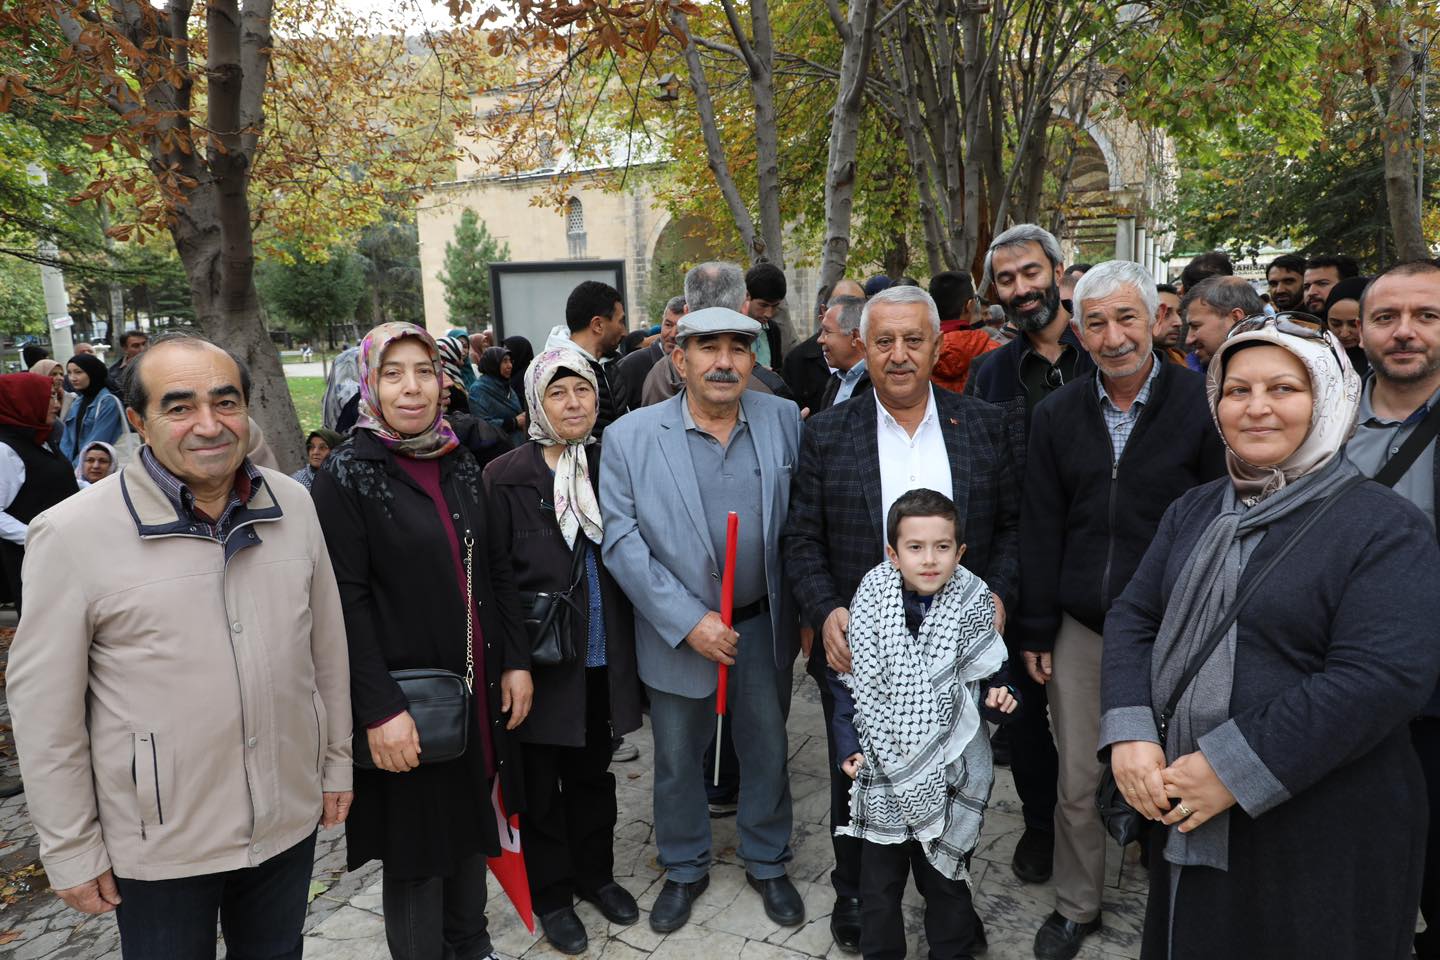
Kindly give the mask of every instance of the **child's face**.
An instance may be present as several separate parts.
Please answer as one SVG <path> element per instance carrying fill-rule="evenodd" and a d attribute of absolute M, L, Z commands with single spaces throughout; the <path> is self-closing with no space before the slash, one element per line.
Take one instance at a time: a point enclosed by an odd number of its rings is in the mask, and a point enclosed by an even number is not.
<path fill-rule="evenodd" d="M 956 543 L 954 522 L 944 517 L 905 517 L 898 525 L 896 547 L 886 546 L 887 557 L 901 572 L 905 587 L 923 596 L 934 595 L 950 580 L 964 552 L 964 545 Z"/>

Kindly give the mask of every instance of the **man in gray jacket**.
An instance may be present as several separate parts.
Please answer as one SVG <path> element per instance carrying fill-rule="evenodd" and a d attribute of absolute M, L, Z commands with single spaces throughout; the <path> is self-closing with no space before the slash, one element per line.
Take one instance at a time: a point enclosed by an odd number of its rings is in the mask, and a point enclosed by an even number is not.
<path fill-rule="evenodd" d="M 214 957 L 218 916 L 231 957 L 299 957 L 317 826 L 343 823 L 351 802 L 351 717 L 346 643 L 337 586 L 312 503 L 301 484 L 247 460 L 249 375 L 236 357 L 200 338 L 172 334 L 132 361 L 127 386 L 128 418 L 146 442 L 136 462 L 36 517 L 30 525 L 24 577 L 25 614 L 12 646 L 7 690 L 30 809 L 50 883 L 65 903 L 85 913 L 116 912 L 126 960 Z"/>
<path fill-rule="evenodd" d="M 674 362 L 686 385 L 675 397 L 620 418 L 607 432 L 600 487 L 605 526 L 603 557 L 610 572 L 635 605 L 637 668 L 649 692 L 655 741 L 655 833 L 667 880 L 652 909 L 651 927 L 663 933 L 685 925 L 694 900 L 706 889 L 711 858 L 710 824 L 698 761 L 713 733 L 718 664 L 729 664 L 727 723 L 732 723 L 743 786 L 738 808 L 739 853 L 772 921 L 787 926 L 804 922 L 803 901 L 786 876 L 792 822 L 785 726 L 798 639 L 797 617 L 784 583 L 778 545 L 788 508 L 791 472 L 799 446 L 801 422 L 795 403 L 745 389 L 755 364 L 754 343 L 761 325 L 735 311 L 716 306 L 684 315 L 678 327 Z M 719 612 L 729 512 L 739 514 L 733 626 L 725 626 Z"/>

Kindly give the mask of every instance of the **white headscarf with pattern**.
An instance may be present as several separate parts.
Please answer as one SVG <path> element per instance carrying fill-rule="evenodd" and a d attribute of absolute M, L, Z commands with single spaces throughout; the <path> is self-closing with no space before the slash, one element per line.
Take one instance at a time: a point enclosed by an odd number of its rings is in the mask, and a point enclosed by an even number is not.
<path fill-rule="evenodd" d="M 564 445 L 564 449 L 555 470 L 554 503 L 557 522 L 568 546 L 574 548 L 579 531 L 597 545 L 603 538 L 603 520 L 591 479 L 585 446 L 595 441 L 589 432 L 582 438 L 571 440 L 562 439 L 549 420 L 543 405 L 544 395 L 552 381 L 562 372 L 578 376 L 588 382 L 598 398 L 598 384 L 588 362 L 576 350 L 560 348 L 547 350 L 535 358 L 525 375 L 525 391 L 530 420 L 528 436 L 542 446 Z"/>

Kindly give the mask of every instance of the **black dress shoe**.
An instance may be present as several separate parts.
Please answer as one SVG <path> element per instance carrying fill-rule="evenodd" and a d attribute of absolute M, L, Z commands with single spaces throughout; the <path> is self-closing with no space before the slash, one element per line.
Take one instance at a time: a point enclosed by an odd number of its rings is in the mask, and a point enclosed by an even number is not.
<path fill-rule="evenodd" d="M 565 907 L 540 916 L 540 923 L 545 937 L 555 949 L 563 953 L 573 955 L 584 953 L 588 946 L 588 936 L 584 926 L 572 907 Z"/>
<path fill-rule="evenodd" d="M 13 777 L 0 777 L 0 799 L 5 799 L 18 795 L 24 791 L 24 786 L 20 777 L 17 776 Z"/>
<path fill-rule="evenodd" d="M 861 918 L 861 902 L 859 898 L 837 897 L 832 912 L 830 927 L 834 941 L 841 950 L 848 953 L 858 953 L 860 946 Z"/>
<path fill-rule="evenodd" d="M 690 918 L 692 904 L 708 887 L 709 879 L 707 875 L 694 882 L 683 883 L 667 879 L 651 910 L 650 923 L 652 930 L 661 933 L 669 933 L 682 927 Z"/>
<path fill-rule="evenodd" d="M 600 887 L 592 894 L 582 894 L 581 898 L 595 905 L 606 919 L 612 923 L 629 926 L 639 919 L 638 906 L 633 896 L 624 888 L 612 881 Z"/>
<path fill-rule="evenodd" d="M 767 916 L 774 922 L 782 926 L 797 926 L 804 922 L 805 910 L 803 900 L 791 881 L 784 875 L 774 878 L 761 880 L 747 874 L 747 881 L 751 887 L 760 892 Z"/>
<path fill-rule="evenodd" d="M 1012 860 L 1012 870 L 1019 879 L 1027 883 L 1044 883 L 1050 879 L 1053 867 L 1054 832 L 1026 827 L 1017 843 Z"/>
<path fill-rule="evenodd" d="M 1080 923 L 1067 919 L 1057 912 L 1052 912 L 1036 934 L 1034 946 L 1034 953 L 1037 960 L 1070 960 L 1077 955 L 1085 937 L 1101 929 L 1102 924 L 1099 916 L 1086 923 Z"/>

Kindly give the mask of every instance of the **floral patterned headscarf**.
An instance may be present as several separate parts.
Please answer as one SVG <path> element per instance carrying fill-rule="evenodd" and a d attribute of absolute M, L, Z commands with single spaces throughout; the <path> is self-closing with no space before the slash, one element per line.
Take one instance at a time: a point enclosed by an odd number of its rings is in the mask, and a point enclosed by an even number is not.
<path fill-rule="evenodd" d="M 529 437 L 542 446 L 564 445 L 564 450 L 556 467 L 553 493 L 557 521 L 568 546 L 574 547 L 580 530 L 594 543 L 599 544 L 603 536 L 603 521 L 590 477 L 585 445 L 595 441 L 592 434 L 576 440 L 563 440 L 550 422 L 543 406 L 544 395 L 551 383 L 560 375 L 576 375 L 587 381 L 599 397 L 596 378 L 587 361 L 577 352 L 564 348 L 545 351 L 531 362 L 525 378 L 525 393 L 530 414 Z"/>
<path fill-rule="evenodd" d="M 437 367 L 437 384 L 440 364 L 436 343 L 427 331 L 417 325 L 401 322 L 388 322 L 377 326 L 367 333 L 360 345 L 358 360 L 360 398 L 356 428 L 371 431 L 382 444 L 399 454 L 418 459 L 439 458 L 459 446 L 459 440 L 444 417 L 442 408 L 437 403 L 435 421 L 422 433 L 407 438 L 396 432 L 383 418 L 378 397 L 378 383 L 381 365 L 386 351 L 396 342 L 405 338 L 415 338 L 421 342 Z"/>

